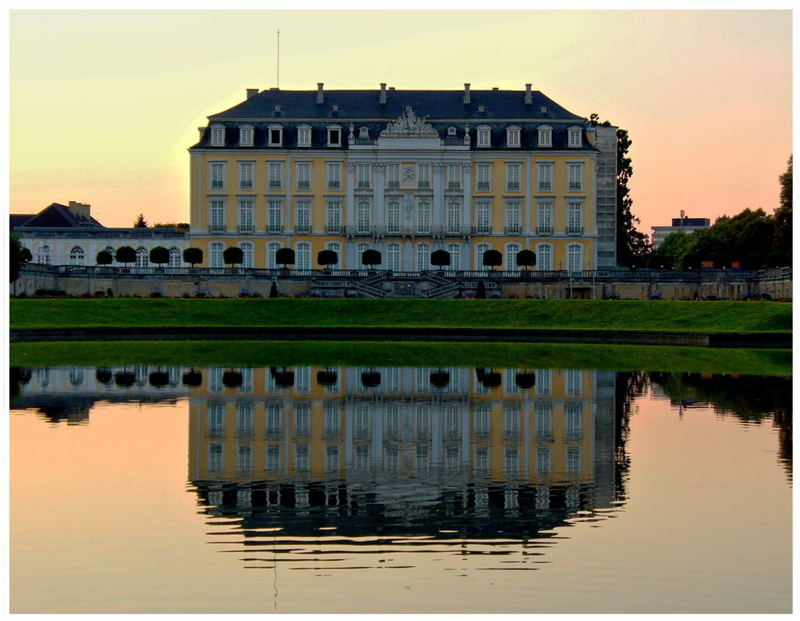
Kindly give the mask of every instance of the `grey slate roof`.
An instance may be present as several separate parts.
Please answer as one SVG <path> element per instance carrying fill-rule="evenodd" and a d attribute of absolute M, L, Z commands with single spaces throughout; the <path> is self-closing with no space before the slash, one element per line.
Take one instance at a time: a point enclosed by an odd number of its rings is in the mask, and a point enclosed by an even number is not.
<path fill-rule="evenodd" d="M 471 104 L 463 104 L 464 90 L 387 90 L 387 104 L 379 104 L 380 90 L 324 90 L 324 103 L 316 104 L 317 91 L 287 91 L 271 89 L 260 93 L 227 110 L 208 117 L 210 124 L 220 123 L 226 126 L 226 141 L 223 147 L 210 147 L 210 129 L 206 128 L 203 138 L 193 148 L 224 149 L 239 149 L 239 126 L 246 123 L 254 126 L 254 146 L 250 149 L 268 149 L 269 124 L 280 124 L 283 128 L 283 148 L 297 148 L 297 126 L 302 123 L 312 127 L 312 148 L 331 150 L 327 145 L 327 126 L 339 123 L 342 127 L 342 149 L 348 148 L 349 124 L 354 123 L 356 137 L 361 127 L 368 127 L 370 138 L 376 138 L 389 121 L 394 121 L 402 114 L 406 106 L 411 106 L 418 117 L 425 117 L 447 142 L 453 139 L 447 135 L 448 126 L 456 126 L 456 144 L 462 144 L 466 125 L 470 126 L 472 137 L 471 149 L 478 150 L 475 143 L 475 127 L 488 124 L 491 128 L 491 149 L 505 148 L 505 129 L 513 124 L 521 127 L 521 149 L 537 149 L 537 127 L 550 124 L 553 128 L 553 146 L 547 150 L 567 148 L 567 127 L 574 124 L 586 128 L 586 119 L 570 112 L 537 90 L 532 92 L 532 104 L 524 104 L 525 91 L 493 90 L 471 90 Z M 584 137 L 584 149 L 595 150 Z"/>
<path fill-rule="evenodd" d="M 37 214 L 10 214 L 10 226 L 9 230 L 13 232 L 16 227 L 21 226 L 26 222 L 35 216 Z"/>
<path fill-rule="evenodd" d="M 82 218 L 76 215 L 65 206 L 57 203 L 53 203 L 23 223 L 15 226 L 36 227 L 59 227 L 104 228 L 101 224 L 93 218 Z"/>

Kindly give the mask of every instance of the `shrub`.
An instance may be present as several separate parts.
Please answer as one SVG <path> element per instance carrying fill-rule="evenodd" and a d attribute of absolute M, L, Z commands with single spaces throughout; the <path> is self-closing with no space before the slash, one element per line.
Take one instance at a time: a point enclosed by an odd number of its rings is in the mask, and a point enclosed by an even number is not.
<path fill-rule="evenodd" d="M 321 251 L 318 253 L 317 262 L 320 265 L 327 267 L 338 263 L 338 256 L 335 251 L 326 249 Z"/>
<path fill-rule="evenodd" d="M 134 263 L 136 260 L 136 250 L 129 246 L 124 246 L 117 249 L 115 254 L 115 258 L 118 263 L 128 264 L 129 263 Z"/>
<path fill-rule="evenodd" d="M 151 249 L 149 255 L 150 262 L 155 264 L 160 265 L 168 264 L 170 259 L 170 253 L 168 249 L 162 246 L 158 246 Z"/>
<path fill-rule="evenodd" d="M 96 256 L 96 261 L 97 265 L 110 265 L 113 261 L 113 257 L 111 253 L 106 250 L 101 250 L 103 251 L 98 252 Z"/>
<path fill-rule="evenodd" d="M 185 263 L 190 263 L 193 268 L 195 265 L 203 262 L 203 252 L 201 248 L 192 247 L 188 248 L 183 251 L 183 259 Z"/>
<path fill-rule="evenodd" d="M 152 292 L 149 295 L 150 298 L 162 298 L 163 296 L 160 292 L 156 291 Z"/>
<path fill-rule="evenodd" d="M 440 249 L 435 251 L 431 255 L 430 260 L 431 264 L 438 267 L 443 267 L 451 265 L 451 259 L 450 254 L 448 251 Z"/>
<path fill-rule="evenodd" d="M 290 248 L 281 248 L 277 250 L 275 258 L 276 263 L 281 264 L 285 269 L 289 265 L 295 265 L 295 252 Z"/>
<path fill-rule="evenodd" d="M 483 264 L 492 268 L 497 267 L 502 265 L 502 255 L 499 251 L 495 250 L 488 250 L 484 252 L 483 259 Z"/>
<path fill-rule="evenodd" d="M 232 268 L 234 264 L 235 265 L 241 265 L 243 262 L 243 250 L 240 248 L 235 246 L 226 248 L 223 253 L 223 259 L 225 263 L 231 265 Z"/>

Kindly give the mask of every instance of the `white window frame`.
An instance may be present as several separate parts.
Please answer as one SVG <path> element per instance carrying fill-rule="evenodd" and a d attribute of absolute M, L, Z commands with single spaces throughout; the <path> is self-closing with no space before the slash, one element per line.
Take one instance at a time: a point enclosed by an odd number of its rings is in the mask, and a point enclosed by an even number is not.
<path fill-rule="evenodd" d="M 537 144 L 539 148 L 546 147 L 552 147 L 552 126 L 546 125 L 542 125 L 537 128 Z"/>
<path fill-rule="evenodd" d="M 246 161 L 238 161 L 239 185 L 239 190 L 252 190 L 254 187 L 254 174 L 255 162 L 251 160 Z"/>
<path fill-rule="evenodd" d="M 399 200 L 389 200 L 386 204 L 386 233 L 400 233 L 401 227 L 401 213 Z"/>
<path fill-rule="evenodd" d="M 430 254 L 431 252 L 429 243 L 419 243 L 416 248 L 416 260 L 415 262 L 417 271 L 430 270 Z"/>
<path fill-rule="evenodd" d="M 331 233 L 337 233 L 341 232 L 342 218 L 342 202 L 338 199 L 328 199 L 326 202 L 326 232 Z"/>
<path fill-rule="evenodd" d="M 492 204 L 491 200 L 478 200 L 476 203 L 476 232 L 479 234 L 483 233 L 488 234 L 492 232 Z"/>
<path fill-rule="evenodd" d="M 342 188 L 341 162 L 326 162 L 327 188 L 329 190 L 341 190 Z"/>
<path fill-rule="evenodd" d="M 583 191 L 584 166 L 583 162 L 568 162 L 567 165 L 568 172 L 567 179 L 567 191 Z"/>
<path fill-rule="evenodd" d="M 536 245 L 536 269 L 540 271 L 553 271 L 553 245 L 549 243 L 540 243 Z M 539 378 L 537 376 L 537 384 Z"/>
<path fill-rule="evenodd" d="M 522 164 L 519 162 L 505 162 L 506 182 L 506 191 L 521 191 L 521 180 Z"/>
<path fill-rule="evenodd" d="M 566 246 L 567 263 L 567 271 L 572 272 L 578 272 L 583 270 L 583 244 L 573 243 Z"/>
<path fill-rule="evenodd" d="M 460 201 L 448 201 L 445 209 L 446 213 L 446 222 L 447 232 L 457 234 L 461 233 L 461 227 L 463 218 L 462 207 Z"/>
<path fill-rule="evenodd" d="M 252 125 L 241 125 L 239 128 L 239 147 L 254 147 L 254 129 Z"/>
<path fill-rule="evenodd" d="M 213 147 L 220 147 L 225 146 L 225 126 L 221 124 L 212 124 L 210 127 L 210 136 L 209 145 Z"/>
<path fill-rule="evenodd" d="M 371 181 L 372 173 L 370 164 L 361 163 L 357 164 L 356 173 L 356 187 L 359 189 L 371 189 Z"/>
<path fill-rule="evenodd" d="M 303 161 L 301 162 L 296 162 L 296 189 L 299 191 L 311 191 L 312 167 L 312 162 Z"/>
<path fill-rule="evenodd" d="M 568 148 L 582 148 L 582 132 L 581 128 L 576 126 L 568 127 Z"/>
<path fill-rule="evenodd" d="M 448 164 L 447 169 L 447 190 L 461 190 L 463 186 L 463 169 L 461 164 Z"/>
<path fill-rule="evenodd" d="M 242 251 L 243 256 L 243 260 L 241 266 L 243 268 L 254 268 L 254 250 L 253 243 L 248 241 L 237 243 L 237 245 Z"/>
<path fill-rule="evenodd" d="M 295 268 L 298 270 L 302 270 L 307 271 L 312 269 L 312 243 L 305 241 L 301 241 L 296 244 L 295 253 L 296 251 L 296 263 Z"/>
<path fill-rule="evenodd" d="M 400 267 L 401 253 L 400 244 L 396 242 L 392 242 L 387 245 L 386 250 L 386 267 L 388 270 L 399 271 Z"/>
<path fill-rule="evenodd" d="M 209 268 L 220 268 L 224 267 L 224 259 L 223 254 L 225 246 L 223 242 L 211 242 L 209 245 Z"/>
<path fill-rule="evenodd" d="M 417 212 L 416 227 L 418 233 L 431 233 L 431 228 L 432 212 L 431 203 L 424 199 L 417 204 Z"/>
<path fill-rule="evenodd" d="M 51 264 L 52 257 L 52 253 L 49 245 L 44 245 L 37 250 L 36 255 L 36 262 L 40 264 L 47 265 Z M 112 257 L 114 256 L 112 252 Z"/>
<path fill-rule="evenodd" d="M 476 147 L 481 148 L 491 148 L 491 127 L 487 125 L 481 125 L 476 128 Z"/>
<path fill-rule="evenodd" d="M 372 206 L 369 200 L 361 199 L 357 201 L 356 210 L 356 225 L 358 233 L 369 233 L 372 220 Z"/>
<path fill-rule="evenodd" d="M 394 189 L 399 188 L 400 184 L 400 165 L 396 163 L 391 163 L 386 166 L 386 185 L 388 189 Z"/>
<path fill-rule="evenodd" d="M 521 199 L 506 199 L 504 213 L 504 225 L 506 234 L 521 234 L 522 228 L 522 208 Z"/>
<path fill-rule="evenodd" d="M 338 242 L 328 242 L 325 246 L 325 250 L 330 250 L 336 253 L 337 259 L 337 263 L 327 266 L 327 269 L 341 269 L 342 254 L 341 253 L 341 244 Z"/>
<path fill-rule="evenodd" d="M 252 197 L 240 197 L 238 200 L 238 228 L 239 232 L 254 232 L 254 201 Z"/>
<path fill-rule="evenodd" d="M 506 130 L 506 144 L 507 148 L 521 148 L 521 128 L 518 126 L 509 126 Z"/>
<path fill-rule="evenodd" d="M 268 147 L 282 147 L 284 134 L 282 125 L 274 124 L 270 124 L 268 127 Z M 273 132 L 278 130 L 278 141 L 273 140 Z"/>
<path fill-rule="evenodd" d="M 423 189 L 427 189 L 431 187 L 431 164 L 419 164 L 417 168 L 417 172 L 418 188 Z"/>
<path fill-rule="evenodd" d="M 567 199 L 567 234 L 583 234 L 583 199 Z"/>
<path fill-rule="evenodd" d="M 454 270 L 461 270 L 461 245 L 456 243 L 452 243 L 447 245 L 447 250 L 450 255 L 451 262 L 449 268 L 449 269 Z"/>
<path fill-rule="evenodd" d="M 183 257 L 181 248 L 172 245 L 169 249 L 169 255 L 170 259 L 168 265 L 170 267 L 183 267 Z"/>
<path fill-rule="evenodd" d="M 209 161 L 209 186 L 210 190 L 226 190 L 226 161 Z"/>
<path fill-rule="evenodd" d="M 69 257 L 70 265 L 81 266 L 85 265 L 86 251 L 81 245 L 75 245 L 70 248 Z"/>
<path fill-rule="evenodd" d="M 297 197 L 295 203 L 295 232 L 300 233 L 312 233 L 312 199 L 309 197 Z"/>
<path fill-rule="evenodd" d="M 490 268 L 484 265 L 483 260 L 483 256 L 485 252 L 492 249 L 491 244 L 483 242 L 476 245 L 475 250 L 476 250 L 475 257 L 475 266 L 476 270 L 489 270 Z"/>
<path fill-rule="evenodd" d="M 516 257 L 523 247 L 518 243 L 506 243 L 504 249 L 504 260 L 506 264 L 505 270 L 514 272 L 520 270 L 519 266 L 516 263 Z"/>
<path fill-rule="evenodd" d="M 267 166 L 267 188 L 270 190 L 279 190 L 283 189 L 284 162 L 279 160 L 269 160 L 266 162 Z M 274 174 L 276 170 L 278 174 Z"/>
<path fill-rule="evenodd" d="M 297 146 L 300 148 L 308 148 L 312 146 L 312 128 L 308 125 L 304 124 L 299 126 L 298 127 L 298 131 Z"/>
<path fill-rule="evenodd" d="M 209 228 L 210 232 L 224 232 L 226 229 L 226 201 L 224 197 L 209 197 Z"/>
<path fill-rule="evenodd" d="M 330 125 L 326 127 L 327 131 L 327 147 L 342 147 L 343 143 L 343 134 L 341 125 Z M 338 141 L 336 142 L 332 141 L 332 132 L 335 132 L 338 131 Z"/>
<path fill-rule="evenodd" d="M 284 228 L 283 205 L 283 199 L 279 197 L 270 197 L 267 201 L 267 232 L 274 233 L 282 233 Z"/>
<path fill-rule="evenodd" d="M 266 267 L 270 269 L 277 269 L 278 265 L 276 261 L 276 254 L 278 250 L 282 247 L 281 243 L 277 241 L 270 241 L 266 243 Z"/>
<path fill-rule="evenodd" d="M 476 191 L 481 192 L 491 191 L 492 183 L 492 162 L 478 162 L 476 165 Z"/>
<path fill-rule="evenodd" d="M 539 199 L 537 202 L 537 211 L 536 232 L 541 235 L 553 233 L 553 199 Z"/>
<path fill-rule="evenodd" d="M 537 191 L 542 192 L 553 192 L 553 180 L 554 164 L 551 162 L 537 162 Z"/>

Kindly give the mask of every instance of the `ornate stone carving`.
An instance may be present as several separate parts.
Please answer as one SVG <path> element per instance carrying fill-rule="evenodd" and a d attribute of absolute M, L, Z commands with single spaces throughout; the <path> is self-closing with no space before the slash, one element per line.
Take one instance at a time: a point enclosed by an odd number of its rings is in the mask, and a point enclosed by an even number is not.
<path fill-rule="evenodd" d="M 406 194 L 403 196 L 405 219 L 406 225 L 411 224 L 413 213 L 414 202 L 414 198 L 412 194 Z"/>
<path fill-rule="evenodd" d="M 438 132 L 423 118 L 419 118 L 415 115 L 411 106 L 406 106 L 403 113 L 396 121 L 388 123 L 386 128 L 380 133 L 380 137 L 439 137 Z"/>

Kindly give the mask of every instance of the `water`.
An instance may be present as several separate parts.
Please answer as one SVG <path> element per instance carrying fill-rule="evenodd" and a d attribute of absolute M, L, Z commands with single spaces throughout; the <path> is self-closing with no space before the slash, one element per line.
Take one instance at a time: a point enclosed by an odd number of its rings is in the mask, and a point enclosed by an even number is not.
<path fill-rule="evenodd" d="M 26 368 L 12 370 L 11 463 L 11 612 L 328 612 L 597 613 L 620 612 L 791 612 L 791 380 L 776 377 L 627 373 L 566 369 L 360 368 L 347 367 L 223 368 L 129 366 Z"/>

